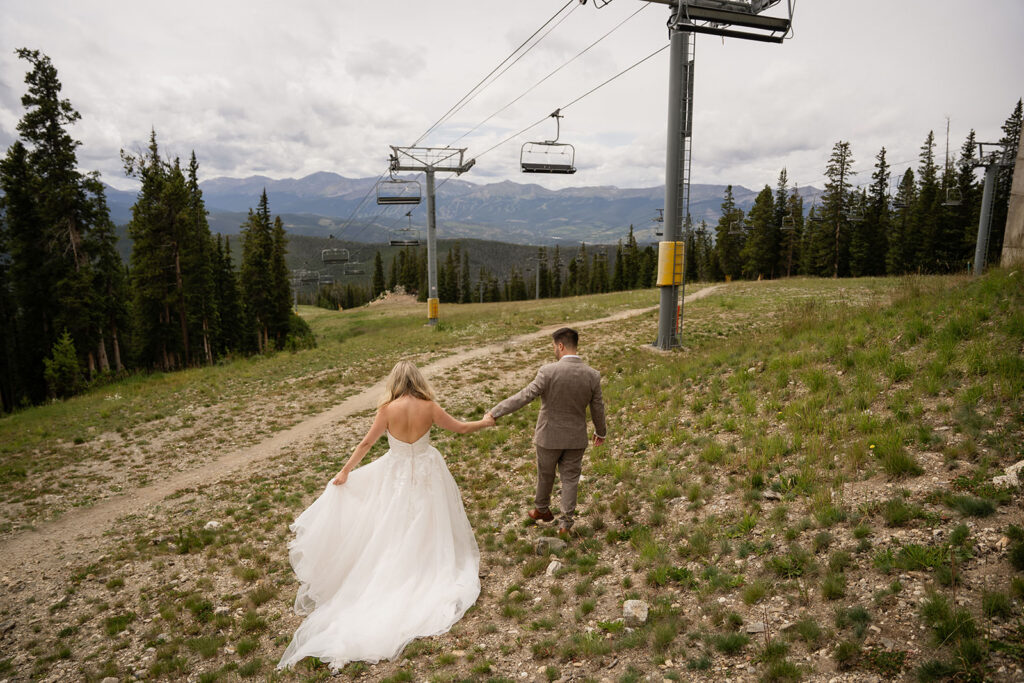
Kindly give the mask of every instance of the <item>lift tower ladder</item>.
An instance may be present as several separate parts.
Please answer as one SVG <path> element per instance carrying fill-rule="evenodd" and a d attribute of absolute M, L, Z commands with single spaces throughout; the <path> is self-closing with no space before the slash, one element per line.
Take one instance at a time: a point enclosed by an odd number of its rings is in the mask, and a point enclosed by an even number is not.
<path fill-rule="evenodd" d="M 669 106 L 667 126 L 664 240 L 659 245 L 658 285 L 660 292 L 658 337 L 654 344 L 658 349 L 669 350 L 680 345 L 685 264 L 683 235 L 684 225 L 689 225 L 689 192 L 691 177 L 691 145 L 693 110 L 693 34 L 697 33 L 751 40 L 780 43 L 789 36 L 792 23 L 792 5 L 787 3 L 786 16 L 769 16 L 761 13 L 779 4 L 780 0 L 644 0 L 668 5 L 671 12 L 668 24 L 670 33 Z"/>

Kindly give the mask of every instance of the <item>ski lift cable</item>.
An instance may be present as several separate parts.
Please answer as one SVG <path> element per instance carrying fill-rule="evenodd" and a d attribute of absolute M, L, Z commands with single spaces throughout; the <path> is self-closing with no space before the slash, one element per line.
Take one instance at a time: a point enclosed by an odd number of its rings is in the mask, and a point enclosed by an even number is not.
<path fill-rule="evenodd" d="M 431 126 L 414 142 L 412 146 L 416 145 L 421 141 L 433 130 L 467 103 L 469 98 L 497 71 L 510 59 L 515 55 L 547 26 L 577 0 L 568 0 L 562 7 L 536 30 L 466 94 L 454 105 L 436 122 Z M 374 183 L 357 205 L 339 232 L 346 230 L 352 223 L 360 210 L 370 196 L 375 190 L 376 185 L 391 169 L 387 169 L 379 175 Z M 538 44 L 540 39 L 528 48 L 527 52 Z M 360 236 L 365 229 L 356 236 Z"/>
<path fill-rule="evenodd" d="M 416 146 L 431 132 L 465 105 L 475 94 L 503 65 L 511 59 L 536 36 L 571 5 L 577 2 L 577 0 L 568 0 L 563 6 L 514 50 L 471 89 L 437 121 L 426 130 L 411 146 Z M 529 51 L 541 41 L 537 40 L 525 51 Z"/>
<path fill-rule="evenodd" d="M 623 70 L 593 88 L 587 92 L 568 103 L 558 108 L 561 112 L 565 110 L 608 84 L 662 52 L 670 46 L 670 43 L 666 43 L 665 45 Z"/>
<path fill-rule="evenodd" d="M 667 42 L 665 45 L 621 71 L 606 80 L 585 93 L 574 99 L 570 103 L 559 108 L 559 110 L 563 110 L 569 106 L 575 104 L 596 91 L 665 50 L 671 45 Z M 478 154 L 473 158 L 479 159 L 499 147 L 522 135 L 537 126 L 543 123 L 549 119 L 551 115 L 547 115 L 517 132 L 509 136 Z M 439 189 L 452 177 L 448 176 L 438 184 L 437 189 Z"/>
<path fill-rule="evenodd" d="M 599 84 L 590 90 L 576 98 L 567 104 L 558 108 L 558 111 L 562 111 L 584 99 L 606 85 L 610 83 L 668 48 L 670 44 L 666 43 L 665 45 Z M 545 116 L 521 130 L 507 137 L 479 154 L 475 155 L 476 160 L 480 158 L 502 145 L 518 137 L 533 128 L 548 120 L 550 115 Z"/>
<path fill-rule="evenodd" d="M 521 94 L 465 132 L 449 145 L 453 146 L 467 136 L 518 102 L 532 91 L 607 38 L 643 10 L 649 7 L 649 3 L 644 3 L 636 10 L 599 38 L 525 90 Z"/>
<path fill-rule="evenodd" d="M 537 41 L 526 50 L 522 52 L 519 56 L 494 77 L 491 81 L 482 87 L 454 111 L 444 117 L 439 123 L 439 125 L 447 121 L 459 111 L 467 105 L 478 95 L 495 82 L 510 69 L 534 47 L 571 15 L 579 6 L 578 4 L 574 9 L 567 14 L 537 39 Z M 512 104 L 510 103 L 489 117 L 459 138 L 456 142 L 464 137 L 491 118 L 499 113 Z M 448 146 L 452 146 L 456 143 L 452 143 Z"/>

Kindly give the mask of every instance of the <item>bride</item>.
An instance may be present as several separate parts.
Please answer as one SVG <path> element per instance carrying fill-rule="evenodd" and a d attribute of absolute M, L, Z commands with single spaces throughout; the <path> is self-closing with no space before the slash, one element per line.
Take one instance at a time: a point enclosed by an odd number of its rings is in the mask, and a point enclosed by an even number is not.
<path fill-rule="evenodd" d="M 413 363 L 401 360 L 391 371 L 374 422 L 350 458 L 319 498 L 297 518 L 291 528 L 297 534 L 289 546 L 290 561 L 301 584 L 294 605 L 296 613 L 306 616 L 278 664 L 278 670 L 288 667 L 308 656 L 317 657 L 336 670 L 355 660 L 371 662 L 397 657 L 411 640 L 447 632 L 475 602 L 479 593 L 479 551 L 457 487 L 440 453 L 428 441 L 432 424 L 456 433 L 470 433 L 495 424 L 493 418 L 463 423 L 451 417 L 435 402 L 433 390 Z M 390 450 L 367 466 L 354 470 L 380 436 L 387 432 Z"/>

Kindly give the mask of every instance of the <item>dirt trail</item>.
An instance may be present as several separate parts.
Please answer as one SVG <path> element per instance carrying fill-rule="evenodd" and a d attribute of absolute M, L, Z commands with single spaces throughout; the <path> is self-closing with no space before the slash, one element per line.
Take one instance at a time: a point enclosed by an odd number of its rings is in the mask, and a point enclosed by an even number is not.
<path fill-rule="evenodd" d="M 45 572 L 48 564 L 54 568 L 62 555 L 86 551 L 122 516 L 139 512 L 180 490 L 214 482 L 236 471 L 274 456 L 286 448 L 310 439 L 340 420 L 373 408 L 384 387 L 382 380 L 330 409 L 289 428 L 260 443 L 230 452 L 215 460 L 193 470 L 177 473 L 147 486 L 133 490 L 84 509 L 68 511 L 60 518 L 18 535 L 0 545 L 0 577 L 15 572 L 23 574 L 30 566 Z M 482 347 L 462 351 L 424 366 L 422 371 L 429 378 L 476 359 L 503 353 L 510 347 L 536 341 L 564 325 L 558 324 Z M 603 318 L 572 323 L 573 328 L 581 328 L 621 320 L 653 311 L 657 306 L 622 311 Z M 704 288 L 684 298 L 687 303 L 706 297 L 723 286 L 717 285 Z"/>

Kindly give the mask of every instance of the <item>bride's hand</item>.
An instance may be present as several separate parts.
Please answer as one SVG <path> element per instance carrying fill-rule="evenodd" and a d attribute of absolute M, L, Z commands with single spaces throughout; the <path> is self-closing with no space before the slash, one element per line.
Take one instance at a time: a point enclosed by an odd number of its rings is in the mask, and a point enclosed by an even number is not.
<path fill-rule="evenodd" d="M 334 479 L 333 482 L 334 485 L 340 485 L 344 484 L 347 480 L 348 476 L 348 472 L 343 469 L 338 474 Z"/>

